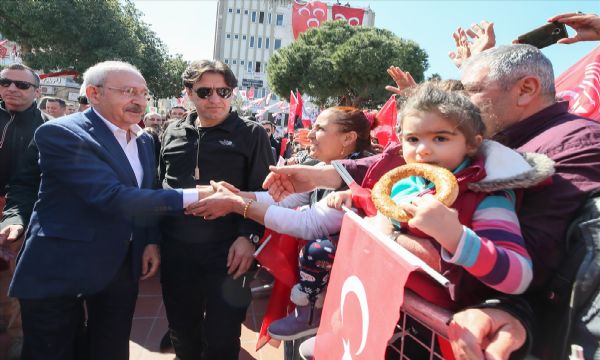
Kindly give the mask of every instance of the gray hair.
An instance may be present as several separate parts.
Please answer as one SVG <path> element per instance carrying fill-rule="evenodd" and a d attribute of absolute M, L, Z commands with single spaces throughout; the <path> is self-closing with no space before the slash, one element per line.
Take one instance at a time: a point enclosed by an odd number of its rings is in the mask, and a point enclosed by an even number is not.
<path fill-rule="evenodd" d="M 416 87 L 403 105 L 398 116 L 398 129 L 401 129 L 403 121 L 406 117 L 417 112 L 434 112 L 450 122 L 456 125 L 457 129 L 465 136 L 467 143 L 476 145 L 475 136 L 485 134 L 485 125 L 482 120 L 480 110 L 467 96 L 460 91 L 455 91 L 444 89 L 439 83 L 428 81 Z M 402 130 L 398 130 L 399 135 Z"/>
<path fill-rule="evenodd" d="M 533 46 L 524 44 L 518 44 L 514 45 L 506 45 L 489 49 L 478 54 L 469 59 L 462 67 L 463 73 L 474 71 L 482 67 L 487 67 L 489 71 L 487 79 L 496 82 L 504 90 L 508 90 L 519 80 L 526 76 L 535 76 L 539 79 L 541 87 L 541 94 L 549 98 L 554 99 L 555 95 L 554 74 L 552 64 L 548 58 L 538 49 Z"/>
<path fill-rule="evenodd" d="M 81 87 L 85 90 L 89 85 L 99 86 L 103 84 L 109 72 L 132 72 L 137 74 L 143 78 L 143 76 L 139 70 L 134 66 L 128 63 L 119 61 L 105 61 L 96 64 L 86 70 L 83 76 L 83 83 Z"/>

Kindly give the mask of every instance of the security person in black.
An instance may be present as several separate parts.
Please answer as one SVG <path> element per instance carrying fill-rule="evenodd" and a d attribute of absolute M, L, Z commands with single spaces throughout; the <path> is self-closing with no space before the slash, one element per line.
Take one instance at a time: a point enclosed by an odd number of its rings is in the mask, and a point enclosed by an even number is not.
<path fill-rule="evenodd" d="M 244 274 L 252 266 L 255 247 L 252 240 L 262 236 L 262 226 L 239 215 L 228 215 L 215 220 L 206 220 L 195 216 L 169 217 L 162 220 L 161 269 L 161 282 L 171 338 L 177 357 L 182 360 L 213 359 L 239 359 L 241 326 L 251 299 L 249 287 Z M 210 184 L 210 180 L 227 182 L 242 190 L 259 191 L 268 171 L 268 166 L 274 163 L 270 143 L 265 131 L 258 123 L 243 119 L 231 110 L 231 95 L 238 82 L 231 70 L 223 62 L 203 60 L 191 63 L 182 76 L 187 95 L 196 107 L 186 118 L 172 123 L 165 131 L 161 150 L 159 174 L 164 188 Z"/>

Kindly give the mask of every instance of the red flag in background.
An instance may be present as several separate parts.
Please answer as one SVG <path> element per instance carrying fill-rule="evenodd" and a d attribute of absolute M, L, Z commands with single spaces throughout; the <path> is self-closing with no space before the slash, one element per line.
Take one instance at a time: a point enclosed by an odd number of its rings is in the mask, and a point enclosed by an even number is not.
<path fill-rule="evenodd" d="M 255 88 L 251 87 L 247 90 L 246 97 L 247 95 L 247 99 L 254 99 L 254 89 Z"/>
<path fill-rule="evenodd" d="M 352 217 L 347 214 L 344 219 L 325 301 L 321 322 L 316 339 L 315 358 L 319 360 L 334 359 L 383 359 L 388 341 L 392 335 L 397 322 L 404 295 L 404 286 L 409 275 L 416 268 L 391 250 Z"/>
<path fill-rule="evenodd" d="M 267 309 L 263 318 L 256 347 L 257 351 L 272 340 L 266 331 L 273 321 L 283 318 L 293 309 L 293 305 L 290 300 L 291 288 L 298 282 L 298 260 L 299 246 L 300 242 L 295 238 L 290 236 L 277 233 L 267 228 L 263 237 L 263 241 L 271 236 L 269 241 L 256 256 L 262 267 L 266 268 L 273 275 L 275 279 Z"/>
<path fill-rule="evenodd" d="M 297 120 L 301 120 L 302 125 L 305 129 L 310 127 L 310 121 L 308 125 L 307 126 L 304 122 L 303 115 L 303 100 L 301 96 L 301 94 L 297 89 L 296 92 L 296 97 L 297 103 L 295 113 L 295 117 L 296 121 L 294 123 L 295 125 Z"/>
<path fill-rule="evenodd" d="M 397 115 L 396 100 L 395 95 L 392 95 L 379 111 L 376 116 L 380 125 L 377 128 L 373 129 L 376 134 L 379 132 L 385 132 L 386 137 L 380 136 L 383 138 L 378 139 L 383 146 L 387 145 L 387 143 L 381 143 L 381 141 L 385 141 L 387 137 L 387 141 L 399 142 L 395 132 L 397 119 Z"/>
<path fill-rule="evenodd" d="M 600 121 L 600 46 L 599 46 L 568 69 L 555 80 L 555 85 L 557 96 L 570 101 L 569 112 L 585 117 Z"/>
<path fill-rule="evenodd" d="M 342 20 L 346 21 L 349 25 L 353 26 L 362 25 L 364 14 L 364 9 L 347 7 L 348 6 L 334 5 L 332 7 L 332 20 Z"/>
<path fill-rule="evenodd" d="M 311 27 L 319 27 L 321 23 L 327 20 L 327 4 L 317 1 L 308 2 L 303 5 L 293 0 L 292 17 L 292 26 L 294 38 L 296 40 L 301 33 L 307 30 Z"/>

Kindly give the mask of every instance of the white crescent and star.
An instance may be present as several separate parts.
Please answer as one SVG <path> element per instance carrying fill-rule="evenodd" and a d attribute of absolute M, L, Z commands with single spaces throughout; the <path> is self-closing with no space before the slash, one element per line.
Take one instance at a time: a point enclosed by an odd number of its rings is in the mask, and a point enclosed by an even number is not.
<path fill-rule="evenodd" d="M 352 275 L 345 280 L 343 284 L 340 297 L 341 297 L 340 307 L 341 311 L 341 321 L 343 325 L 344 313 L 344 306 L 346 298 L 349 294 L 354 293 L 358 299 L 361 312 L 362 325 L 361 332 L 361 342 L 359 347 L 355 353 L 355 355 L 359 355 L 364 349 L 366 345 L 369 326 L 369 312 L 366 293 L 364 286 L 360 279 L 356 276 Z M 343 338 L 344 348 L 344 359 L 350 358 L 349 340 L 347 341 Z M 349 353 L 346 355 L 346 350 Z"/>

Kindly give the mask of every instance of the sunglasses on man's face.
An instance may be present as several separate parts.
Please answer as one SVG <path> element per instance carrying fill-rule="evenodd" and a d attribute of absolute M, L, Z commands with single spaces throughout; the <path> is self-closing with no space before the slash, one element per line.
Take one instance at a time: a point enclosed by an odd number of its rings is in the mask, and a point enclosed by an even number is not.
<path fill-rule="evenodd" d="M 5 87 L 9 87 L 13 82 L 17 88 L 21 90 L 26 90 L 33 86 L 33 88 L 37 86 L 33 84 L 25 81 L 12 80 L 7 78 L 0 78 L 0 86 Z"/>
<path fill-rule="evenodd" d="M 216 92 L 218 96 L 224 99 L 227 99 L 231 97 L 233 89 L 226 87 L 218 88 L 200 87 L 194 90 L 199 98 L 203 99 L 207 99 L 208 97 L 212 96 L 213 92 Z"/>

